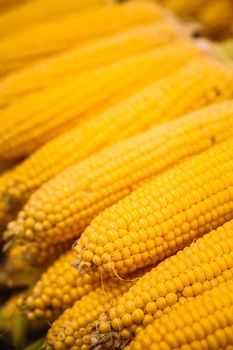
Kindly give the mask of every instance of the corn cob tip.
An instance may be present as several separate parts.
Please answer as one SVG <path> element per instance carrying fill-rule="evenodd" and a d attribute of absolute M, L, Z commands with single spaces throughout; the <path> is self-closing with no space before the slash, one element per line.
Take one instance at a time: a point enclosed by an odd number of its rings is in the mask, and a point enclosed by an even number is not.
<path fill-rule="evenodd" d="M 91 268 L 91 264 L 90 263 L 81 261 L 81 258 L 77 257 L 72 263 L 71 265 L 81 274 L 86 274 L 84 273 L 90 272 Z"/>
<path fill-rule="evenodd" d="M 109 330 L 108 334 L 102 334 L 99 332 L 95 332 L 91 334 L 91 344 L 90 348 L 93 350 L 105 350 L 120 349 L 118 350 L 124 349 L 127 344 L 129 343 L 129 340 L 123 340 L 120 336 L 119 332 L 113 331 L 109 329 Z M 108 326 L 106 322 L 106 324 L 106 329 Z"/>

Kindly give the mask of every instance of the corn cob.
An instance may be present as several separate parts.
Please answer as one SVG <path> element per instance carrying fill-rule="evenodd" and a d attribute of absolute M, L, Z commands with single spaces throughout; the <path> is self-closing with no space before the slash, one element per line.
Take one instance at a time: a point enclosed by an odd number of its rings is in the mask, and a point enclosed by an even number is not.
<path fill-rule="evenodd" d="M 117 274 L 122 275 L 141 267 L 154 263 L 175 252 L 196 238 L 214 229 L 233 218 L 233 163 L 232 159 L 233 141 L 228 140 L 205 151 L 198 155 L 179 164 L 133 192 L 97 216 L 85 230 L 75 247 L 77 254 L 76 266 L 81 271 L 87 271 L 91 269 L 96 269 L 101 273 L 108 273 L 115 270 Z"/>
<path fill-rule="evenodd" d="M 168 314 L 155 321 L 153 324 L 148 326 L 145 331 L 140 331 L 136 338 L 125 350 L 141 350 L 146 349 L 150 350 L 169 349 L 179 349 L 183 350 L 188 349 L 198 349 L 202 350 L 223 349 L 231 350 L 233 346 L 233 281 L 230 280 L 193 299 L 173 310 Z"/>
<path fill-rule="evenodd" d="M 69 349 L 74 345 L 78 349 L 82 349 L 84 350 L 89 348 L 90 339 L 89 335 L 91 330 L 95 325 L 103 312 L 111 307 L 119 298 L 135 281 L 134 275 L 130 280 L 121 282 L 118 280 L 110 279 L 106 281 L 102 287 L 99 287 L 75 303 L 72 307 L 67 309 L 52 325 L 47 335 L 46 345 L 43 347 L 47 350 L 54 349 Z"/>
<path fill-rule="evenodd" d="M 75 257 L 75 251 L 70 250 L 55 261 L 42 275 L 29 295 L 21 298 L 18 303 L 20 310 L 24 311 L 28 320 L 33 320 L 42 318 L 48 320 L 57 318 L 63 311 L 72 306 L 74 302 L 80 299 L 85 295 L 97 288 L 100 284 L 100 278 L 98 274 L 90 275 L 86 274 L 80 275 L 71 265 Z"/>
<path fill-rule="evenodd" d="M 200 238 L 188 247 L 162 262 L 139 279 L 118 301 L 106 314 L 106 321 L 100 322 L 98 326 L 98 332 L 92 336 L 93 341 L 104 347 L 111 344 L 111 350 L 117 346 L 122 347 L 134 337 L 138 329 L 144 327 L 179 305 L 184 303 L 188 300 L 230 279 L 233 279 L 233 220 L 214 230 Z M 141 317 L 136 319 L 137 314 Z M 128 334 L 127 338 L 124 334 Z"/>
<path fill-rule="evenodd" d="M 97 151 L 104 146 L 118 142 L 150 127 L 155 124 L 164 122 L 201 107 L 233 96 L 232 86 L 233 78 L 232 72 L 225 67 L 213 61 L 205 60 L 196 61 L 179 70 L 170 77 L 163 78 L 161 82 L 152 85 L 103 113 L 91 121 L 86 122 L 47 144 L 26 160 L 9 174 L 9 179 L 0 192 L 1 202 L 0 223 L 4 226 L 11 215 L 19 209 L 33 191 L 57 173 L 67 167 Z M 183 96 L 187 91 L 191 91 L 190 95 Z M 98 130 L 102 130 L 101 135 Z M 175 103 L 179 100 L 179 104 Z"/>
<path fill-rule="evenodd" d="M 0 74 L 5 74 L 26 64 L 42 57 L 47 56 L 71 47 L 78 44 L 82 45 L 84 43 L 91 40 L 123 31 L 133 26 L 150 24 L 159 19 L 164 18 L 163 11 L 153 3 L 140 1 L 134 3 L 118 4 L 108 7 L 107 6 L 83 12 L 79 14 L 71 14 L 62 18 L 53 20 L 40 24 L 36 24 L 11 36 L 3 38 L 0 43 Z"/>
<path fill-rule="evenodd" d="M 28 154 L 47 141 L 76 124 L 83 118 L 93 117 L 93 115 L 105 109 L 109 106 L 125 98 L 136 91 L 152 82 L 173 71 L 191 58 L 202 56 L 202 52 L 188 42 L 182 40 L 180 43 L 129 58 L 115 64 L 83 74 L 79 79 L 75 78 L 71 78 L 67 81 L 45 91 L 26 96 L 2 111 L 0 133 L 0 158 L 18 158 Z M 172 50 L 177 50 L 172 60 L 170 59 Z"/>
<path fill-rule="evenodd" d="M 159 21 L 158 23 L 148 26 L 131 29 L 123 33 L 117 34 L 108 38 L 104 38 L 88 44 L 82 47 L 75 48 L 59 55 L 42 60 L 19 71 L 7 76 L 1 83 L 1 89 L 0 104 L 5 105 L 28 93 L 47 88 L 58 83 L 62 79 L 85 72 L 94 68 L 98 68 L 118 60 L 138 53 L 142 53 L 149 50 L 174 41 L 179 38 L 179 30 L 165 21 Z"/>
<path fill-rule="evenodd" d="M 78 237 L 83 230 L 97 214 L 131 192 L 143 182 L 184 158 L 200 152 L 216 143 L 233 136 L 233 100 L 200 110 L 190 115 L 153 129 L 120 143 L 113 147 L 106 149 L 81 162 L 67 169 L 42 187 L 31 198 L 19 216 L 17 221 L 9 225 L 9 234 L 15 233 L 20 238 L 21 242 L 25 241 L 31 243 L 35 242 L 39 243 L 45 240 L 53 244 Z M 43 225 L 43 221 L 51 216 L 52 225 Z M 51 202 L 52 197 L 54 203 L 60 203 L 55 212 Z M 65 215 L 58 215 L 64 211 Z"/>
<path fill-rule="evenodd" d="M 26 2 L 21 2 L 18 7 L 11 9 L 11 10 L 0 15 L 0 30 L 1 28 L 0 38 L 11 35 L 23 29 L 36 23 L 42 23 L 50 20 L 54 18 L 64 17 L 66 15 L 73 12 L 77 12 L 96 6 L 104 5 L 113 3 L 115 1 L 107 0 L 87 0 L 83 1 L 71 0 L 66 1 L 60 0 L 34 0 Z"/>

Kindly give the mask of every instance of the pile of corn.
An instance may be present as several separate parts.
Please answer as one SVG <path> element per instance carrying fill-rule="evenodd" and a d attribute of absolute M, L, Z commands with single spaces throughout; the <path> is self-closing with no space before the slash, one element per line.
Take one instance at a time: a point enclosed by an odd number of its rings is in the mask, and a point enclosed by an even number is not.
<path fill-rule="evenodd" d="M 2 251 L 0 261 L 0 350 L 172 350 L 202 350 L 233 349 L 233 53 L 232 30 L 233 0 L 194 1 L 172 0 L 135 0 L 120 2 L 108 0 L 3 0 L 0 4 L 0 246 Z M 207 36 L 215 38 L 230 38 L 222 42 L 211 42 Z"/>

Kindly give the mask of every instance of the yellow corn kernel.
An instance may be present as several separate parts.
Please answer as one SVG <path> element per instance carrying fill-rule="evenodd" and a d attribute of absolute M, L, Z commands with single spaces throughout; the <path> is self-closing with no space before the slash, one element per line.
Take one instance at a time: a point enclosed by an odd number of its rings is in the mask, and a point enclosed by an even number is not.
<path fill-rule="evenodd" d="M 53 86 L 62 80 L 75 74 L 82 74 L 90 70 L 102 67 L 106 65 L 129 56 L 145 52 L 172 42 L 176 40 L 180 35 L 178 29 L 174 26 L 164 21 L 160 21 L 152 25 L 134 28 L 122 33 L 114 35 L 109 38 L 103 38 L 87 44 L 82 47 L 73 48 L 68 51 L 52 57 L 46 58 L 30 66 L 13 73 L 1 81 L 1 89 L 0 104 L 5 105 L 11 103 L 26 94 Z"/>
<path fill-rule="evenodd" d="M 1 204 L 7 216 L 19 209 L 28 198 L 30 194 L 60 171 L 106 146 L 127 138 L 156 124 L 165 122 L 206 105 L 232 97 L 233 76 L 230 70 L 214 61 L 199 59 L 178 70 L 170 77 L 165 77 L 159 82 L 149 86 L 143 90 L 111 108 L 89 121 L 85 122 L 50 142 L 33 154 L 10 173 L 10 178 L 0 192 Z M 6 224 L 5 220 L 2 225 Z"/>
<path fill-rule="evenodd" d="M 0 159 L 20 158 L 29 154 L 37 148 L 54 137 L 77 124 L 83 119 L 91 118 L 108 107 L 126 98 L 151 83 L 172 72 L 184 64 L 192 58 L 196 58 L 203 54 L 200 50 L 188 42 L 184 41 L 163 48 L 127 58 L 119 62 L 106 67 L 94 70 L 82 75 L 78 78 L 76 76 L 68 79 L 54 87 L 24 97 L 6 108 L 2 110 L 1 116 L 0 137 Z M 176 50 L 172 60 L 170 55 Z"/>
<path fill-rule="evenodd" d="M 111 307 L 134 282 L 134 276 L 130 276 L 129 281 L 122 281 L 110 279 L 106 280 L 101 287 L 99 287 L 75 303 L 72 307 L 67 309 L 52 325 L 48 332 L 45 347 L 46 350 L 55 349 L 70 349 L 72 345 L 76 345 L 80 349 L 87 349 L 83 346 L 91 344 L 90 334 L 93 329 L 95 329 L 100 319 L 104 319 L 104 312 Z"/>
<path fill-rule="evenodd" d="M 49 320 L 56 318 L 66 309 L 72 306 L 73 303 L 96 288 L 100 283 L 100 278 L 98 274 L 90 275 L 87 274 L 81 275 L 71 265 L 75 257 L 75 252 L 71 250 L 60 257 L 51 265 L 48 268 L 42 275 L 33 288 L 29 295 L 27 295 L 25 299 L 20 300 L 19 307 L 26 315 L 29 320 L 34 320 L 38 318 L 41 318 Z"/>
<path fill-rule="evenodd" d="M 42 23 L 50 20 L 56 18 L 62 17 L 70 13 L 77 12 L 81 10 L 86 10 L 95 6 L 106 5 L 114 2 L 110 0 L 69 0 L 65 1 L 61 0 L 34 0 L 25 2 L 21 0 L 19 5 L 15 8 L 11 9 L 4 13 L 0 15 L 0 30 L 1 28 L 0 38 L 11 35 L 23 29 L 36 23 Z M 5 1 L 1 0 L 1 7 L 3 1 Z"/>
<path fill-rule="evenodd" d="M 209 290 L 214 286 L 233 278 L 233 219 L 217 229 L 210 232 L 176 254 L 166 259 L 139 279 L 108 312 L 106 319 L 103 323 L 108 325 L 106 332 L 101 331 L 103 328 L 101 320 L 98 326 L 98 333 L 92 336 L 100 343 L 103 338 L 106 343 L 111 339 L 118 342 L 121 346 L 133 339 L 136 330 L 131 326 L 140 327 L 144 327 L 162 315 L 170 311 L 171 308 L 176 308 L 190 299 Z M 121 329 L 127 330 L 128 337 L 121 337 Z M 118 327 L 114 328 L 116 316 L 118 319 Z M 117 310 L 121 310 L 123 316 L 117 315 Z"/>
<path fill-rule="evenodd" d="M 19 215 L 17 221 L 9 224 L 6 235 L 12 235 L 20 238 L 21 244 L 25 243 L 34 242 L 39 245 L 44 241 L 53 244 L 76 238 L 96 215 L 129 193 L 144 182 L 181 160 L 192 155 L 199 153 L 215 144 L 233 136 L 233 99 L 197 111 L 169 123 L 153 128 L 148 131 L 126 140 L 112 147 L 108 148 L 65 170 L 39 189 L 31 198 Z M 110 254 L 114 253 L 115 247 L 110 243 L 105 246 L 105 251 Z M 133 243 L 130 237 L 125 236 L 122 246 L 129 246 Z M 147 250 L 154 250 L 155 244 L 151 238 L 147 243 Z M 155 220 L 151 214 L 148 219 L 152 226 Z"/>
<path fill-rule="evenodd" d="M 200 236 L 207 233 L 233 218 L 233 163 L 232 159 L 233 143 L 231 139 L 215 146 L 179 164 L 150 181 L 98 215 L 85 230 L 75 247 L 77 254 L 76 267 L 82 271 L 95 269 L 102 273 L 113 271 L 121 275 L 156 262 L 174 253 Z M 106 248 L 110 241 L 118 255 L 115 260 L 112 252 L 108 252 Z M 115 242 L 121 241 L 123 248 L 115 248 Z M 97 267 L 95 262 L 97 256 L 101 262 Z M 103 254 L 99 254 L 98 247 L 103 247 Z M 84 258 L 89 252 L 91 259 Z M 148 244 L 151 240 L 155 242 L 153 246 Z"/>
<path fill-rule="evenodd" d="M 137 337 L 124 350 L 143 350 L 179 349 L 185 350 L 192 349 L 231 349 L 233 342 L 233 281 L 230 280 L 193 299 L 190 299 L 185 305 L 179 305 L 176 309 L 172 310 L 167 314 L 156 320 L 144 330 L 138 333 Z M 107 347 L 101 346 L 101 349 L 107 349 Z M 93 349 L 98 349 L 94 345 Z"/>
<path fill-rule="evenodd" d="M 160 7 L 148 1 L 132 2 L 127 3 L 101 7 L 80 13 L 70 13 L 69 15 L 56 19 L 53 18 L 49 21 L 42 23 L 35 23 L 35 24 L 2 39 L 0 43 L 0 74 L 5 74 L 28 63 L 69 48 L 77 44 L 81 45 L 89 41 L 116 33 L 138 25 L 145 25 L 150 24 L 157 20 L 164 18 L 164 14 Z"/>

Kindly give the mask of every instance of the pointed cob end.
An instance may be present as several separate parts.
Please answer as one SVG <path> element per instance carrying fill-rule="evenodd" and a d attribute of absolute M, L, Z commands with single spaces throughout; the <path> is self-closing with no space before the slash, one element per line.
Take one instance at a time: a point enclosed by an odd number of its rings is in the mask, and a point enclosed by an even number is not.
<path fill-rule="evenodd" d="M 90 263 L 81 261 L 81 258 L 77 258 L 71 265 L 81 274 L 84 274 L 90 272 L 91 268 L 91 264 Z"/>

